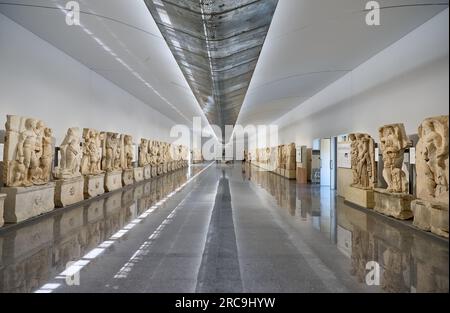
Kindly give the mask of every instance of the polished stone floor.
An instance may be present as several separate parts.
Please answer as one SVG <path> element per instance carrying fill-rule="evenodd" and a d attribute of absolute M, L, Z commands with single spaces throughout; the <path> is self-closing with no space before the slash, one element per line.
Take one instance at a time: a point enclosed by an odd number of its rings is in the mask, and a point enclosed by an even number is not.
<path fill-rule="evenodd" d="M 297 184 L 274 174 L 243 166 L 239 163 L 228 165 L 212 163 L 193 166 L 70 208 L 60 209 L 22 224 L 0 228 L 0 292 L 310 292 L 449 292 L 448 241 L 414 229 L 410 225 L 396 221 L 373 212 L 348 206 L 330 188 Z M 372 270 L 379 268 L 378 282 Z"/>

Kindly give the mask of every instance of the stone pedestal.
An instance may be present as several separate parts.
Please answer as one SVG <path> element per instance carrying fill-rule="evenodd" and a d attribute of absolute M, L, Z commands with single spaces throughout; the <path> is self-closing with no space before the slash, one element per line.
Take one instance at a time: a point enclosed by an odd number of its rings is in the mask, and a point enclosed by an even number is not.
<path fill-rule="evenodd" d="M 163 166 L 163 172 L 164 174 L 168 172 L 168 163 L 164 163 Z"/>
<path fill-rule="evenodd" d="M 143 170 L 144 172 L 144 179 L 147 180 L 151 178 L 152 176 L 152 169 L 151 165 L 146 165 Z"/>
<path fill-rule="evenodd" d="M 415 197 L 409 194 L 395 193 L 388 192 L 384 189 L 376 188 L 374 190 L 374 199 L 375 203 L 374 210 L 378 212 L 398 219 L 405 220 L 409 219 L 413 217 L 413 213 L 411 209 L 411 202 Z"/>
<path fill-rule="evenodd" d="M 144 180 L 144 168 L 142 167 L 138 167 L 133 169 L 134 173 L 134 181 L 136 182 L 140 182 Z"/>
<path fill-rule="evenodd" d="M 3 212 L 4 214 L 4 201 L 6 197 L 6 194 L 0 194 L 0 227 L 4 225 Z"/>
<path fill-rule="evenodd" d="M 83 177 L 79 176 L 79 177 L 57 180 L 55 182 L 56 185 L 55 190 L 55 207 L 62 207 L 70 205 L 84 200 L 84 182 Z"/>
<path fill-rule="evenodd" d="M 449 237 L 448 233 L 449 217 L 448 213 L 449 207 L 447 204 L 417 199 L 417 200 L 412 201 L 411 206 L 412 210 L 414 213 L 414 218 L 413 225 L 421 229 L 426 231 L 430 231 L 436 234 L 447 238 Z"/>
<path fill-rule="evenodd" d="M 134 182 L 134 169 L 124 169 L 122 173 L 122 180 L 123 186 L 127 186 L 133 184 Z"/>
<path fill-rule="evenodd" d="M 158 174 L 158 166 L 154 165 L 151 167 L 151 175 L 152 177 L 156 177 Z"/>
<path fill-rule="evenodd" d="M 371 209 L 373 209 L 375 205 L 374 198 L 374 191 L 371 189 L 363 189 L 351 186 L 347 186 L 345 189 L 344 196 L 346 201 L 353 203 L 359 206 Z"/>
<path fill-rule="evenodd" d="M 17 223 L 39 215 L 45 213 L 52 211 L 55 207 L 54 203 L 55 183 L 52 182 L 42 186 L 20 187 L 7 187 L 1 188 L 0 192 L 7 195 L 4 204 L 4 223 Z"/>
<path fill-rule="evenodd" d="M 158 165 L 157 170 L 157 174 L 158 176 L 163 174 L 163 165 L 161 164 L 162 165 Z"/>
<path fill-rule="evenodd" d="M 84 198 L 87 199 L 91 198 L 104 194 L 105 190 L 104 188 L 105 180 L 105 174 L 101 173 L 103 174 L 93 175 L 86 175 L 84 178 Z"/>
<path fill-rule="evenodd" d="M 110 171 L 112 172 L 107 172 L 105 175 L 105 191 L 109 192 L 122 188 L 122 171 Z"/>

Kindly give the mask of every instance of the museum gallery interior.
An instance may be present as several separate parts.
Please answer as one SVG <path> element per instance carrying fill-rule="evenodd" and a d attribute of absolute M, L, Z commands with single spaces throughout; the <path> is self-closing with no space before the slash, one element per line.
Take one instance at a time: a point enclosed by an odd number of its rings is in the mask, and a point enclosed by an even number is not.
<path fill-rule="evenodd" d="M 11 0 L 0 3 L 0 293 L 438 293 L 449 293 L 449 12 L 447 0 L 326 0 L 77 0 Z"/>

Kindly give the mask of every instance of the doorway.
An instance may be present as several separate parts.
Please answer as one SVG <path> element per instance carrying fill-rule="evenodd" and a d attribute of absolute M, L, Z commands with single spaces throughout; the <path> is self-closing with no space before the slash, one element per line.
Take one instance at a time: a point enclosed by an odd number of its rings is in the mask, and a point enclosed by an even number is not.
<path fill-rule="evenodd" d="M 336 172 L 336 167 L 337 141 L 337 137 L 330 138 L 324 138 L 320 139 L 320 186 L 328 186 L 332 190 L 336 189 L 336 181 L 337 177 Z"/>

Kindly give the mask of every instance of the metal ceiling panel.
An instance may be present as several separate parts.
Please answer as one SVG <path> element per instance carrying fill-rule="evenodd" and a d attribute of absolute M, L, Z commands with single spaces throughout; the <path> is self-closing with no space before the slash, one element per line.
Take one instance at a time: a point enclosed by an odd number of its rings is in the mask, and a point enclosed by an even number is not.
<path fill-rule="evenodd" d="M 219 125 L 223 129 L 226 124 L 234 125 L 236 121 L 255 68 L 276 8 L 279 0 L 144 0 L 147 6 L 179 65 L 201 107 L 211 124 Z"/>

